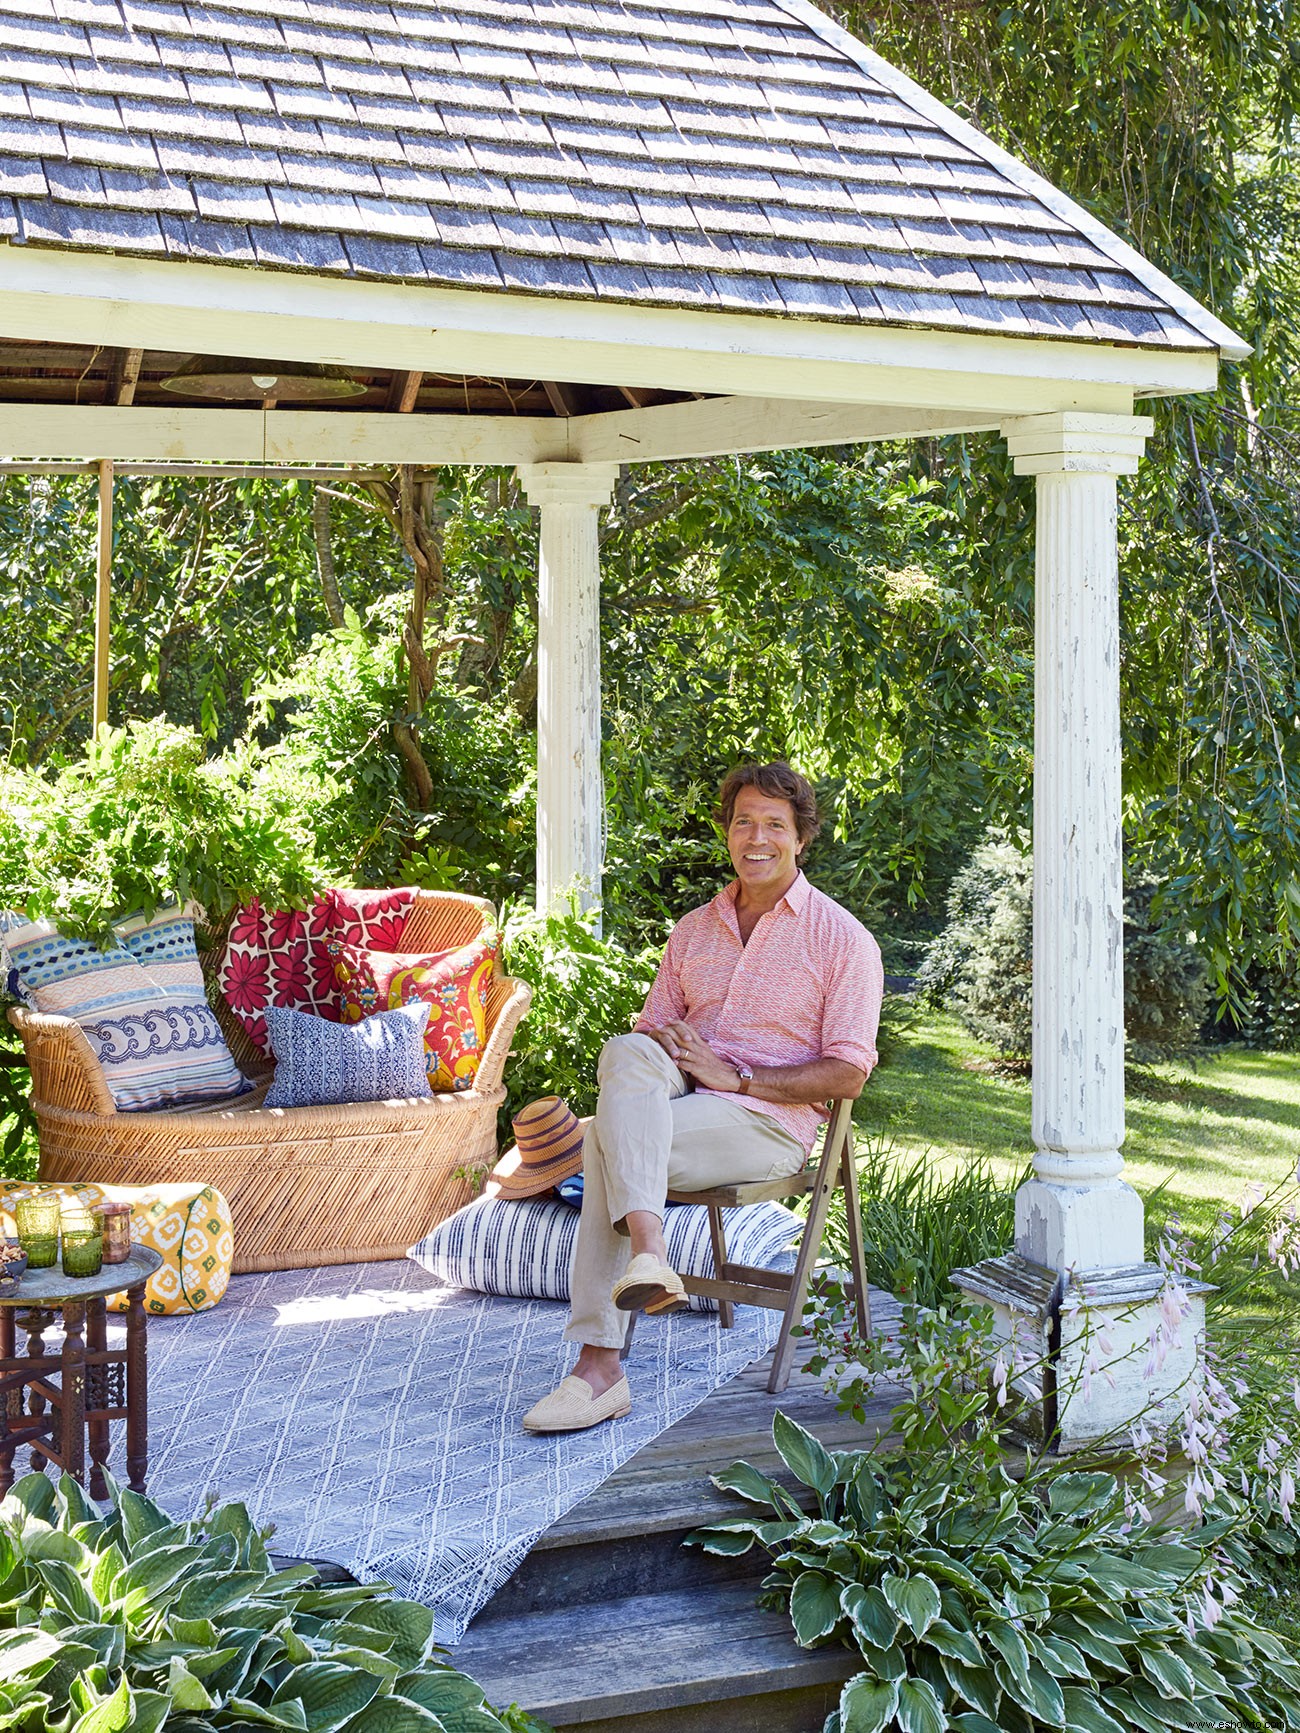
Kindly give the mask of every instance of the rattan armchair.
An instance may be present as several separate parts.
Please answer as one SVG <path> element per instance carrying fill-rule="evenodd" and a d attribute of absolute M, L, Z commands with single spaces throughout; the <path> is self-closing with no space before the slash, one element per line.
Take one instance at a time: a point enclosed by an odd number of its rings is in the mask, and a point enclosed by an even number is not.
<path fill-rule="evenodd" d="M 198 1181 L 214 1185 L 229 1200 L 235 1224 L 235 1272 L 251 1272 L 399 1258 L 430 1228 L 478 1193 L 482 1171 L 497 1160 L 496 1116 L 505 1096 L 502 1078 L 513 1035 L 532 998 L 527 983 L 498 976 L 489 988 L 486 1043 L 473 1089 L 405 1101 L 278 1109 L 263 1106 L 270 1075 L 238 1101 L 172 1111 L 118 1113 L 88 1040 L 72 1019 L 15 1009 L 8 1016 L 23 1039 L 32 1074 L 32 1103 L 38 1126 L 41 1179 L 133 1186 Z M 476 936 L 488 904 L 452 893 L 420 893 L 421 949 L 450 948 Z"/>

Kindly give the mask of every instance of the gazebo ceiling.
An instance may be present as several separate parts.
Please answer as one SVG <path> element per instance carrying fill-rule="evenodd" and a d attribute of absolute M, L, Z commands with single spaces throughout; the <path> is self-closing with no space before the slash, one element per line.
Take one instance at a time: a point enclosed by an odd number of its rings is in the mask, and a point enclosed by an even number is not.
<path fill-rule="evenodd" d="M 344 397 L 311 401 L 312 409 L 324 411 L 552 418 L 584 416 L 696 400 L 699 394 L 623 386 L 603 386 L 552 380 L 492 378 L 349 366 L 345 372 L 364 389 Z M 187 353 L 0 339 L 0 402 L 57 405 L 133 405 L 141 408 L 212 407 L 213 393 L 199 390 L 188 392 L 169 385 L 195 358 Z M 274 387 L 258 391 L 251 381 L 245 395 L 222 394 L 235 405 L 291 411 L 295 405 L 278 397 Z M 270 357 L 239 364 L 255 377 L 276 377 L 283 363 Z"/>

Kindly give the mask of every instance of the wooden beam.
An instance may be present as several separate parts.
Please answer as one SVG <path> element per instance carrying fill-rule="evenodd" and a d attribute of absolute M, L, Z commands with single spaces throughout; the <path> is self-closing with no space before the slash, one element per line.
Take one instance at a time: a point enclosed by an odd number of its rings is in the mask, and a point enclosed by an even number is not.
<path fill-rule="evenodd" d="M 347 466 L 242 465 L 217 463 L 115 463 L 116 476 L 183 477 L 205 479 L 289 479 L 355 482 L 392 481 L 391 469 L 369 469 Z M 68 476 L 97 474 L 99 466 L 93 462 L 73 462 L 0 461 L 0 475 L 33 474 Z"/>
<path fill-rule="evenodd" d="M 618 389 L 629 405 L 634 408 L 647 407 L 654 394 L 652 391 L 622 384 Z M 692 397 L 699 395 L 691 392 Z"/>
<path fill-rule="evenodd" d="M 632 462 L 706 457 L 744 452 L 823 446 L 996 430 L 1000 422 L 995 411 L 953 412 L 877 406 L 793 402 L 781 399 L 709 397 L 698 401 L 578 417 L 569 423 L 572 460 Z"/>
<path fill-rule="evenodd" d="M 127 463 L 200 464 L 211 461 L 282 466 L 408 464 L 514 464 L 567 458 L 567 423 L 547 416 L 397 415 L 381 411 L 260 410 L 256 409 L 0 404 L 0 451 L 7 462 L 111 459 Z"/>
<path fill-rule="evenodd" d="M 578 395 L 570 386 L 549 380 L 542 380 L 543 388 L 555 414 L 560 417 L 572 417 L 581 413 Z"/>
<path fill-rule="evenodd" d="M 95 733 L 107 722 L 110 664 L 111 586 L 113 534 L 113 498 L 114 470 L 111 460 L 98 463 L 98 501 L 96 567 L 94 668 L 92 718 Z"/>
<path fill-rule="evenodd" d="M 394 371 L 390 385 L 386 407 L 389 413 L 409 414 L 414 410 L 424 376 L 422 371 L 399 371 Z"/>
<path fill-rule="evenodd" d="M 133 402 L 142 364 L 144 350 L 139 348 L 125 349 L 114 350 L 111 368 L 105 390 L 105 402 L 123 407 L 128 406 Z"/>

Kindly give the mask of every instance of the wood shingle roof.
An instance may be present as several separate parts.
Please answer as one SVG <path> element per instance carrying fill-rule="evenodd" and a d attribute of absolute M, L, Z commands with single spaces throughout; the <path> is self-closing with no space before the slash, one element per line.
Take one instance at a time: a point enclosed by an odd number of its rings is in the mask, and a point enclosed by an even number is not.
<path fill-rule="evenodd" d="M 1213 321 L 1074 206 L 1016 165 L 799 0 L 227 0 L 220 5 L 131 0 L 0 0 L 0 235 L 18 243 L 533 294 L 1184 349 L 1214 348 Z"/>

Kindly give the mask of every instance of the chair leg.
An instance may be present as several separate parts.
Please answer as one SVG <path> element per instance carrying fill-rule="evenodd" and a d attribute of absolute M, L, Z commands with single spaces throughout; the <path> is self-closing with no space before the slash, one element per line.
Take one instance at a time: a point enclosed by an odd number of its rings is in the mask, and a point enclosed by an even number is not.
<path fill-rule="evenodd" d="M 635 1311 L 629 1311 L 624 1341 L 619 1353 L 620 1362 L 626 1362 L 630 1353 L 637 1318 L 639 1314 Z"/>
<path fill-rule="evenodd" d="M 814 1187 L 810 1209 L 791 1281 L 791 1286 L 778 1337 L 767 1387 L 769 1393 L 779 1393 L 787 1387 L 791 1375 L 794 1347 L 791 1331 L 801 1320 L 811 1278 L 819 1253 L 839 1161 L 839 1152 L 838 1109 L 830 1127 Z"/>
<path fill-rule="evenodd" d="M 840 1158 L 840 1177 L 844 1186 L 847 1230 L 859 1333 L 865 1340 L 873 1333 L 861 1208 L 861 1201 L 850 1120 L 847 1127 Z"/>
<path fill-rule="evenodd" d="M 712 1247 L 715 1278 L 720 1281 L 727 1279 L 724 1273 L 728 1255 L 725 1240 L 725 1231 L 720 1206 L 710 1204 L 707 1209 Z M 733 1329 L 735 1318 L 734 1303 L 728 1299 L 718 1299 L 718 1312 L 721 1328 Z"/>

